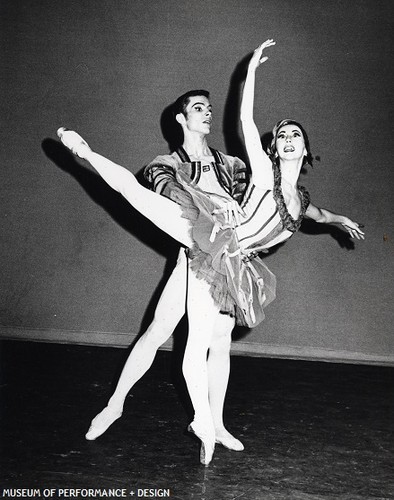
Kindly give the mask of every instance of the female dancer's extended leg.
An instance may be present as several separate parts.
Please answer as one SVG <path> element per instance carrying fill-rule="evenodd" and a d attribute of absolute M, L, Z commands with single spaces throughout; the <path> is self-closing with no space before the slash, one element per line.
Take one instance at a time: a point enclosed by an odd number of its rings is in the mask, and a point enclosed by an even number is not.
<path fill-rule="evenodd" d="M 79 134 L 73 131 L 62 128 L 58 129 L 58 135 L 62 142 L 67 147 L 75 154 L 82 158 L 87 160 L 107 183 L 112 188 L 124 196 L 127 201 L 138 211 L 157 226 L 184 246 L 188 247 L 192 246 L 192 240 L 189 233 L 190 229 L 190 224 L 188 220 L 182 217 L 182 210 L 180 206 L 174 202 L 142 186 L 131 172 L 123 167 L 92 151 L 88 145 Z"/>
<path fill-rule="evenodd" d="M 188 272 L 188 291 L 187 304 L 189 320 L 189 335 L 185 353 L 183 368 L 186 382 L 195 412 L 195 417 L 190 429 L 202 440 L 201 457 L 202 464 L 208 465 L 212 458 L 215 442 L 215 431 L 209 403 L 208 390 L 208 380 L 207 353 L 212 339 L 213 329 L 219 314 L 219 309 L 215 304 L 209 292 L 209 285 L 203 281 L 197 279 L 192 272 Z M 107 183 L 111 187 L 125 197 L 133 207 L 150 220 L 157 226 L 182 244 L 187 247 L 191 247 L 193 243 L 190 233 L 190 224 L 188 220 L 182 217 L 182 210 L 180 206 L 166 198 L 151 191 L 140 185 L 134 175 L 128 170 L 100 155 L 93 152 L 87 144 L 77 133 L 62 128 L 58 130 L 58 134 L 64 145 L 82 158 L 87 160 Z"/>

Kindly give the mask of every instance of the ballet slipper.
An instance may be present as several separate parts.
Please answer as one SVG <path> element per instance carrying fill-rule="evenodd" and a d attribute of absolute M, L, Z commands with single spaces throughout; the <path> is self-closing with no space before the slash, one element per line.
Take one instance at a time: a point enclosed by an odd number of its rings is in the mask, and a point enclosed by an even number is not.
<path fill-rule="evenodd" d="M 241 441 L 236 438 L 232 435 L 226 430 L 224 429 L 225 430 L 216 431 L 215 442 L 218 444 L 220 444 L 230 450 L 235 451 L 242 451 L 244 450 L 244 446 Z"/>
<path fill-rule="evenodd" d="M 92 420 L 90 427 L 88 431 L 84 437 L 88 440 L 94 440 L 98 437 L 102 435 L 115 421 L 120 418 L 122 414 L 122 410 L 117 410 L 107 406 Z"/>
<path fill-rule="evenodd" d="M 83 159 L 85 159 L 88 153 L 91 152 L 91 149 L 85 140 L 77 133 L 64 127 L 60 127 L 57 131 L 57 134 L 63 144 L 74 153 L 74 154 Z"/>
<path fill-rule="evenodd" d="M 210 429 L 210 426 L 197 421 L 193 421 L 188 427 L 188 431 L 193 433 L 199 438 L 201 442 L 200 455 L 200 463 L 204 465 L 204 466 L 208 466 L 212 460 L 215 446 L 215 441 L 214 428 Z"/>

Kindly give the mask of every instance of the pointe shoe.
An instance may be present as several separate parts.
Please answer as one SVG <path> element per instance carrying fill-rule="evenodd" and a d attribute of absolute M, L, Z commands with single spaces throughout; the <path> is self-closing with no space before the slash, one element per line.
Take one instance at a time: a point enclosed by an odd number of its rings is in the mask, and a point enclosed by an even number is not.
<path fill-rule="evenodd" d="M 91 149 L 85 140 L 77 133 L 64 127 L 60 127 L 57 131 L 57 134 L 63 144 L 69 149 L 76 155 L 81 158 L 84 159 L 91 150 Z"/>
<path fill-rule="evenodd" d="M 213 429 L 210 432 L 209 426 L 200 424 L 193 421 L 188 427 L 188 431 L 194 434 L 201 440 L 200 457 L 200 463 L 204 465 L 204 466 L 208 466 L 212 460 L 215 446 L 215 439 Z"/>
<path fill-rule="evenodd" d="M 223 432 L 225 433 L 217 433 L 215 439 L 216 444 L 220 444 L 230 450 L 239 452 L 244 450 L 244 446 L 241 441 L 236 438 L 233 436 L 227 431 Z"/>
<path fill-rule="evenodd" d="M 115 421 L 121 417 L 122 411 L 113 409 L 107 406 L 92 420 L 90 427 L 88 431 L 84 437 L 88 440 L 94 440 L 98 437 L 102 435 Z"/>

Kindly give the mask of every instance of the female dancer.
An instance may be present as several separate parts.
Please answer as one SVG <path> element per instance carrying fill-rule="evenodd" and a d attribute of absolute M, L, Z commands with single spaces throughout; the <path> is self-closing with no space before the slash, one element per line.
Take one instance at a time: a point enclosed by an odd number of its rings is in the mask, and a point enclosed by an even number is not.
<path fill-rule="evenodd" d="M 124 196 L 130 204 L 163 230 L 189 249 L 189 271 L 187 306 L 189 321 L 189 334 L 184 358 L 183 371 L 196 416 L 189 427 L 202 441 L 200 460 L 205 465 L 209 464 L 214 453 L 215 437 L 208 397 L 206 356 L 212 334 L 212 326 L 221 311 L 235 316 L 238 324 L 254 326 L 264 318 L 263 308 L 273 299 L 275 292 L 275 279 L 257 254 L 289 238 L 299 227 L 304 216 L 311 218 L 317 222 L 341 224 L 353 238 L 363 239 L 364 235 L 358 224 L 346 217 L 316 207 L 310 203 L 308 193 L 297 185 L 301 167 L 310 157 L 308 138 L 300 125 L 288 119 L 275 125 L 269 158 L 262 150 L 259 133 L 253 119 L 254 81 L 256 68 L 267 59 L 261 52 L 275 43 L 268 39 L 254 53 L 249 64 L 241 108 L 242 127 L 252 172 L 252 181 L 240 208 L 217 196 L 210 196 L 193 186 L 178 171 L 177 179 L 190 194 L 198 211 L 187 209 L 142 187 L 131 172 L 92 151 L 85 141 L 73 131 L 59 129 L 58 134 L 64 144 L 76 154 L 90 163 L 110 186 Z"/>

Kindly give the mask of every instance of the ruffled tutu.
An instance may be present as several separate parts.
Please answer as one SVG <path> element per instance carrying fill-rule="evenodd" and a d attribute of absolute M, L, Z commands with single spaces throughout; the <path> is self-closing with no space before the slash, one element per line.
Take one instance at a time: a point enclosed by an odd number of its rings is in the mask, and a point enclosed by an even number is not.
<path fill-rule="evenodd" d="M 191 196 L 190 204 L 182 205 L 183 216 L 191 221 L 191 234 L 194 244 L 188 251 L 191 269 L 198 278 L 206 281 L 210 286 L 210 293 L 222 312 L 235 316 L 237 325 L 253 327 L 260 323 L 265 317 L 264 309 L 276 296 L 276 279 L 260 257 L 246 254 L 240 248 L 233 220 L 229 219 L 227 210 L 223 210 L 223 204 L 211 198 L 197 187 L 192 187 L 188 179 L 178 172 L 177 179 L 183 187 Z"/>

